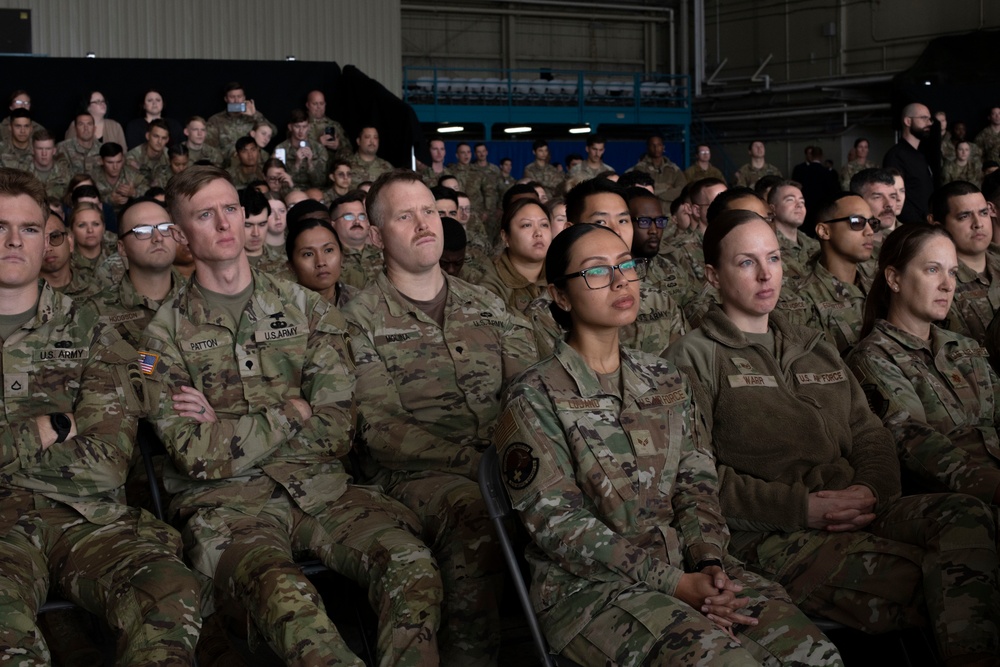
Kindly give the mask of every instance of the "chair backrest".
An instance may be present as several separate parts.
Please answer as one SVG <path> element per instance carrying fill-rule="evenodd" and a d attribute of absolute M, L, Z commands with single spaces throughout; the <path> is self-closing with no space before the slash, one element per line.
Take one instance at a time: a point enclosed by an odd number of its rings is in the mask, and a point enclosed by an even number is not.
<path fill-rule="evenodd" d="M 556 667 L 557 664 L 550 652 L 534 611 L 520 567 L 504 522 L 505 517 L 514 516 L 511 503 L 501 476 L 498 453 L 494 447 L 489 447 L 482 455 L 478 469 L 479 484 L 490 518 L 493 523 L 504 557 L 541 660 L 544 667 Z"/>

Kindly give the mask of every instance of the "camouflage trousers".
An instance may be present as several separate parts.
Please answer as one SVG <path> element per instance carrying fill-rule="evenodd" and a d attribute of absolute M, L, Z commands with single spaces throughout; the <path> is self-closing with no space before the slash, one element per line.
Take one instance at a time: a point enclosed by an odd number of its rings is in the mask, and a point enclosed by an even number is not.
<path fill-rule="evenodd" d="M 498 602 L 498 591 L 502 584 L 503 563 L 501 554 L 477 483 L 459 475 L 428 471 L 394 474 L 386 491 L 415 512 L 421 521 L 423 539 L 431 548 L 440 567 L 444 591 L 440 637 L 441 665 L 445 667 L 473 667 L 496 664 L 500 643 Z"/>
<path fill-rule="evenodd" d="M 50 665 L 53 658 L 36 623 L 37 611 L 49 593 L 71 601 L 102 619 L 118 634 L 117 665 L 172 667 L 192 664 L 202 621 L 198 601 L 198 581 L 181 560 L 181 540 L 175 530 L 138 509 L 107 525 L 91 524 L 68 507 L 27 511 L 0 541 L 0 663 L 7 665 Z"/>
<path fill-rule="evenodd" d="M 904 627 L 931 627 L 943 659 L 997 653 L 1000 597 L 997 586 L 998 560 L 992 511 L 972 496 L 954 494 L 906 496 L 887 505 L 864 531 L 838 533 L 804 530 L 788 533 L 769 534 L 734 532 L 729 550 L 750 567 L 784 585 L 794 602 L 804 611 L 871 633 L 880 633 Z"/>
<path fill-rule="evenodd" d="M 437 632 L 440 621 L 441 579 L 430 550 L 416 536 L 419 527 L 416 518 L 398 503 L 376 491 L 351 485 L 324 516 L 313 517 L 300 510 L 285 492 L 279 492 L 256 517 L 226 507 L 198 510 L 184 527 L 185 548 L 196 570 L 213 579 L 215 594 L 241 605 L 274 651 L 289 665 L 350 665 L 364 667 L 364 662 L 352 653 L 328 617 L 321 596 L 296 564 L 292 553 L 308 554 L 320 559 L 330 569 L 345 576 L 367 589 L 369 601 L 379 620 L 377 648 L 380 667 L 406 667 L 438 664 Z"/>
<path fill-rule="evenodd" d="M 755 627 L 735 626 L 736 641 L 702 613 L 678 599 L 654 590 L 645 584 L 635 585 L 609 597 L 609 601 L 594 615 L 592 621 L 562 650 L 562 655 L 584 666 L 633 666 L 646 665 L 742 667 L 752 665 L 764 665 L 771 667 L 798 665 L 814 667 L 843 664 L 837 649 L 808 618 L 791 603 L 781 587 L 727 562 L 726 571 L 731 578 L 744 584 L 744 589 L 740 596 L 752 600 L 743 613 L 758 619 Z"/>

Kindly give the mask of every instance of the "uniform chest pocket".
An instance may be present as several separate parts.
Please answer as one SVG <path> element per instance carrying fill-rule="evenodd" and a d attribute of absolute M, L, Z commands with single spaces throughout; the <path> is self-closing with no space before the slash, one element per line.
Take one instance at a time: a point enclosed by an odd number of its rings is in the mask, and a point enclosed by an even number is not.
<path fill-rule="evenodd" d="M 608 414 L 606 419 L 598 419 L 592 415 L 581 414 L 575 419 L 572 439 L 579 441 L 573 446 L 580 448 L 580 459 L 590 458 L 598 465 L 590 465 L 589 469 L 580 471 L 586 478 L 586 485 L 604 500 L 613 492 L 624 500 L 633 500 L 637 495 L 634 481 L 636 470 L 636 460 L 625 438 L 610 439 L 606 436 L 621 430 L 616 418 Z M 622 445 L 611 448 L 616 442 Z"/>

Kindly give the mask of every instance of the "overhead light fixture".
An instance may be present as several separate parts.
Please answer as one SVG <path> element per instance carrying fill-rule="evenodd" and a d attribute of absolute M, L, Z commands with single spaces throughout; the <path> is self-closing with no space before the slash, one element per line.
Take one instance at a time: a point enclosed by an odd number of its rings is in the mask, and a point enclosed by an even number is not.
<path fill-rule="evenodd" d="M 464 126 L 444 126 L 438 128 L 437 131 L 439 133 L 452 133 L 461 132 L 465 130 Z"/>
<path fill-rule="evenodd" d="M 569 129 L 569 134 L 587 134 L 591 132 L 591 129 L 589 125 L 584 125 L 586 126 L 573 127 Z"/>
<path fill-rule="evenodd" d="M 931 86 L 932 84 L 933 83 L 929 80 L 925 80 L 924 83 L 925 86 Z"/>
<path fill-rule="evenodd" d="M 286 62 L 287 61 L 296 61 L 296 56 L 292 55 L 289 55 L 285 57 Z"/>
<path fill-rule="evenodd" d="M 503 130 L 506 133 L 511 134 L 524 133 L 529 132 L 533 129 L 529 126 L 519 126 L 517 127 L 510 127 Z"/>
<path fill-rule="evenodd" d="M 90 51 L 92 52 L 87 52 L 85 55 L 86 58 L 92 59 L 96 58 L 96 56 L 95 52 Z"/>

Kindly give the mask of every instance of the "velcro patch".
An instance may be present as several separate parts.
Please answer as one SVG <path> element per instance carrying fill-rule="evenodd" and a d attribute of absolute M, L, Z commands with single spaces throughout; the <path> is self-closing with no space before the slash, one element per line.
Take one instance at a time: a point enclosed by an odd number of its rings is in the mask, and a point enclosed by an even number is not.
<path fill-rule="evenodd" d="M 980 346 L 976 348 L 959 350 L 949 353 L 947 356 L 949 360 L 954 361 L 965 358 L 982 357 L 988 357 L 988 351 Z"/>
<path fill-rule="evenodd" d="M 687 395 L 683 389 L 678 389 L 668 393 L 640 397 L 635 400 L 640 409 L 645 409 L 654 407 L 667 406 L 675 404 L 684 401 Z"/>
<path fill-rule="evenodd" d="M 138 361 L 141 372 L 145 375 L 153 375 L 156 366 L 159 360 L 159 355 L 145 351 L 138 351 Z"/>
<path fill-rule="evenodd" d="M 889 405 L 889 400 L 878 386 L 873 384 L 866 384 L 861 387 L 866 397 L 870 410 L 881 419 L 884 419 L 888 411 Z"/>
<path fill-rule="evenodd" d="M 537 476 L 539 468 L 539 459 L 535 455 L 530 445 L 520 442 L 512 442 L 501 452 L 501 469 L 508 487 L 515 490 L 521 490 L 527 488 Z"/>
<path fill-rule="evenodd" d="M 727 377 L 731 388 L 744 387 L 777 387 L 778 385 L 774 376 L 755 375 L 731 375 Z"/>
<path fill-rule="evenodd" d="M 846 381 L 846 376 L 843 370 L 826 373 L 799 373 L 795 376 L 799 384 L 821 384 L 821 385 L 838 383 Z"/>

